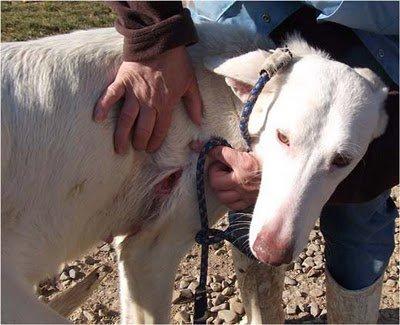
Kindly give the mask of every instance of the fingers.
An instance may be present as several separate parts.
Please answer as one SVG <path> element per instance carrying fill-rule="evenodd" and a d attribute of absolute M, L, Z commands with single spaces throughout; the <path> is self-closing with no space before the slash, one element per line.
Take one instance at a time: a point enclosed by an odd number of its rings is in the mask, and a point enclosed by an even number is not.
<path fill-rule="evenodd" d="M 193 122 L 195 124 L 199 126 L 201 125 L 202 115 L 202 101 L 201 96 L 196 78 L 193 81 L 186 92 L 183 96 L 182 99 L 187 111 L 187 113 L 189 117 Z"/>
<path fill-rule="evenodd" d="M 211 149 L 208 155 L 212 162 L 213 161 L 218 161 L 230 167 L 235 166 L 238 159 L 238 154 L 237 150 L 235 150 L 229 147 L 223 146 L 218 146 L 212 149 Z"/>
<path fill-rule="evenodd" d="M 225 165 L 219 162 L 215 162 L 210 165 L 208 170 L 210 186 L 216 191 L 222 191 L 231 189 L 236 187 L 238 182 L 235 178 L 235 174 L 227 170 Z"/>
<path fill-rule="evenodd" d="M 248 203 L 244 201 L 241 200 L 231 204 L 225 204 L 227 205 L 229 209 L 236 211 L 243 210 L 249 207 L 251 204 Z"/>
<path fill-rule="evenodd" d="M 156 119 L 156 113 L 155 109 L 145 106 L 140 108 L 140 111 L 136 123 L 134 130 L 133 139 L 133 145 L 136 150 L 141 151 L 145 150 L 152 135 Z"/>
<path fill-rule="evenodd" d="M 240 200 L 240 195 L 238 192 L 234 191 L 220 191 L 216 193 L 217 198 L 223 203 L 226 204 L 231 204 L 236 202 Z"/>
<path fill-rule="evenodd" d="M 108 114 L 112 106 L 124 95 L 125 91 L 125 86 L 121 80 L 116 80 L 111 84 L 107 88 L 103 93 L 97 103 L 94 112 L 94 121 L 99 122 L 104 121 Z"/>
<path fill-rule="evenodd" d="M 133 92 L 126 97 L 123 105 L 121 111 L 117 124 L 117 128 L 114 137 L 115 145 L 115 149 L 118 154 L 123 154 L 127 152 L 130 141 L 130 132 L 133 126 L 138 114 L 139 110 L 139 103 Z"/>
<path fill-rule="evenodd" d="M 150 152 L 154 152 L 155 151 L 160 147 L 168 132 L 168 130 L 171 124 L 172 118 L 172 109 L 166 108 L 165 108 L 157 115 L 153 131 L 150 139 L 148 143 L 146 151 Z"/>

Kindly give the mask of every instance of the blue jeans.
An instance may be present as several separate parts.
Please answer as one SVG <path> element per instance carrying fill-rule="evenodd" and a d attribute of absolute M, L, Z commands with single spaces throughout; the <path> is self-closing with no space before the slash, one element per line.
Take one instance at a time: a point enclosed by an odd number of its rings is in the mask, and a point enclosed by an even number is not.
<path fill-rule="evenodd" d="M 395 219 L 398 215 L 397 209 L 387 191 L 369 202 L 357 204 L 327 205 L 322 211 L 320 221 L 321 229 L 326 242 L 325 252 L 326 266 L 334 279 L 343 287 L 350 290 L 357 290 L 370 286 L 384 273 L 394 248 Z"/>

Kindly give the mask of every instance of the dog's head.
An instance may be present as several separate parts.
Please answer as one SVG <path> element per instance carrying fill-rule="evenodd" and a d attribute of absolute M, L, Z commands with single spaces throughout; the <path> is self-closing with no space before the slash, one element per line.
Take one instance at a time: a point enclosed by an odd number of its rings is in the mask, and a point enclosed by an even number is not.
<path fill-rule="evenodd" d="M 249 124 L 249 132 L 255 138 L 253 150 L 262 164 L 262 177 L 260 189 L 250 229 L 250 245 L 255 256 L 264 262 L 276 265 L 289 262 L 299 254 L 306 244 L 310 232 L 323 207 L 338 185 L 351 171 L 363 157 L 371 141 L 383 134 L 387 123 L 387 117 L 382 105 L 387 95 L 387 89 L 375 74 L 367 69 L 354 69 L 344 64 L 332 60 L 324 53 L 312 48 L 304 41 L 297 37 L 293 37 L 286 42 L 293 55 L 292 63 L 277 73 L 267 84 L 256 102 Z M 270 55 L 269 52 L 258 50 L 241 56 L 222 61 L 208 60 L 215 72 L 226 77 L 227 83 L 242 101 L 246 100 L 249 92 L 258 79 L 261 68 Z"/>

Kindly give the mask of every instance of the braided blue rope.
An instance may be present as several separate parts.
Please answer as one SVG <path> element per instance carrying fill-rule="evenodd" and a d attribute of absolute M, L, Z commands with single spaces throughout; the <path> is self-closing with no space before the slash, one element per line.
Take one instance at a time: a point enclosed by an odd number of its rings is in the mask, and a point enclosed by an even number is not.
<path fill-rule="evenodd" d="M 248 130 L 248 125 L 250 116 L 258 97 L 265 85 L 270 79 L 266 71 L 261 71 L 260 77 L 255 85 L 252 89 L 249 96 L 242 109 L 239 127 L 243 138 L 246 142 L 248 150 L 249 152 L 251 148 L 251 137 Z"/>
<path fill-rule="evenodd" d="M 205 197 L 204 168 L 207 155 L 211 149 L 217 146 L 232 146 L 224 139 L 216 137 L 209 140 L 203 147 L 198 158 L 196 172 L 196 180 L 198 204 L 201 224 L 201 229 L 197 234 L 195 239 L 201 246 L 201 261 L 199 283 L 195 293 L 194 316 L 194 323 L 197 324 L 205 323 L 205 315 L 207 308 L 206 281 L 207 277 L 208 263 L 209 245 L 225 240 L 231 243 L 243 253 L 247 256 L 254 259 L 249 246 L 245 246 L 248 241 L 248 235 L 250 220 L 249 213 L 237 212 L 229 212 L 229 227 L 224 231 L 217 229 L 210 229 L 209 227 L 206 200 Z M 239 127 L 240 127 L 241 134 L 247 145 L 247 150 L 251 151 L 251 138 L 248 129 L 249 119 L 255 103 L 258 97 L 269 78 L 268 74 L 264 71 L 262 71 L 259 79 L 251 91 L 248 99 L 242 109 Z"/>

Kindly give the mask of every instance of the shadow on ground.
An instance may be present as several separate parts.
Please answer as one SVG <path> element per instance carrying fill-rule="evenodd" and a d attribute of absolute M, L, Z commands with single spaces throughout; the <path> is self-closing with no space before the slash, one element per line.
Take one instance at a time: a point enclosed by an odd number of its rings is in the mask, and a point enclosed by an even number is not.
<path fill-rule="evenodd" d="M 380 314 L 378 322 L 380 324 L 399 324 L 399 308 L 386 308 L 380 310 Z M 306 316 L 302 318 L 298 319 L 286 320 L 285 323 L 288 324 L 300 324 L 298 323 L 307 324 L 326 324 L 327 320 L 326 315 L 321 316 L 323 317 L 318 317 Z"/>

